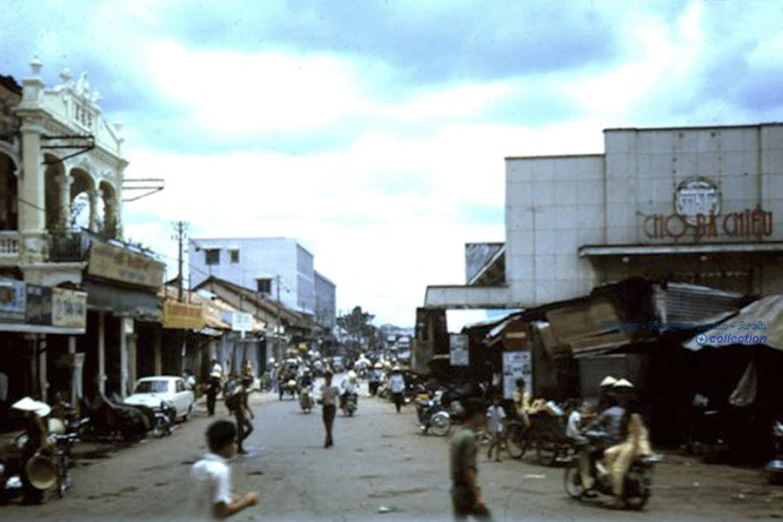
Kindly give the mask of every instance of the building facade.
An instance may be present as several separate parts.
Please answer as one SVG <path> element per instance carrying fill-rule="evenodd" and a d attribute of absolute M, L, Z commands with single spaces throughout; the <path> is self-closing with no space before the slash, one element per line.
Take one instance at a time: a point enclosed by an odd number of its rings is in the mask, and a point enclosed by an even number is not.
<path fill-rule="evenodd" d="M 315 310 L 314 321 L 331 332 L 335 329 L 337 312 L 336 307 L 336 287 L 334 283 L 318 271 L 314 271 L 315 283 Z"/>
<path fill-rule="evenodd" d="M 326 321 L 335 314 L 334 295 L 334 284 L 314 270 L 314 256 L 293 238 L 194 238 L 189 240 L 189 273 L 191 289 L 197 287 L 211 277 L 222 279 L 264 295 L 273 300 L 279 300 L 286 308 L 311 316 L 315 316 L 317 303 L 320 316 Z M 325 292 L 316 299 L 318 287 Z"/>
<path fill-rule="evenodd" d="M 75 81 L 66 68 L 60 73 L 61 84 L 47 89 L 41 75 L 42 64 L 37 59 L 30 62 L 31 74 L 18 85 L 10 77 L 0 77 L 2 106 L 0 121 L 0 274 L 5 280 L 6 294 L 14 297 L 6 304 L 14 320 L 0 323 L 0 332 L 11 336 L 24 333 L 24 339 L 6 339 L 3 345 L 26 344 L 24 352 L 0 353 L 5 365 L 22 353 L 30 360 L 30 380 L 13 391 L 33 394 L 45 400 L 56 391 L 67 392 L 71 387 L 72 397 L 81 397 L 87 389 L 125 393 L 136 374 L 136 320 L 159 317 L 157 291 L 162 283 L 163 264 L 147 254 L 122 243 L 122 185 L 127 162 L 123 156 L 119 122 L 110 126 L 100 108 L 101 94 L 90 86 L 85 72 Z M 84 228 L 75 226 L 74 211 L 77 198 L 85 202 L 88 216 Z"/>
<path fill-rule="evenodd" d="M 605 153 L 596 155 L 506 158 L 506 243 L 499 247 L 481 249 L 469 246 L 470 280 L 465 286 L 429 286 L 425 306 L 435 308 L 527 308 L 586 295 L 596 286 L 635 276 L 699 284 L 750 294 L 783 293 L 783 124 L 760 125 L 641 129 L 610 129 L 605 131 Z M 484 266 L 476 267 L 477 253 L 484 252 Z"/>

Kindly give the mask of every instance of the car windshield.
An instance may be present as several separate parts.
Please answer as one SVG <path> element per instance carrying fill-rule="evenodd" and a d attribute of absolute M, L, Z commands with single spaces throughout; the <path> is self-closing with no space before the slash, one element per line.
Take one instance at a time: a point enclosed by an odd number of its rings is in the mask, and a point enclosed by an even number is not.
<path fill-rule="evenodd" d="M 169 385 L 168 381 L 162 380 L 151 380 L 139 382 L 136 386 L 134 393 L 166 393 L 169 389 Z"/>

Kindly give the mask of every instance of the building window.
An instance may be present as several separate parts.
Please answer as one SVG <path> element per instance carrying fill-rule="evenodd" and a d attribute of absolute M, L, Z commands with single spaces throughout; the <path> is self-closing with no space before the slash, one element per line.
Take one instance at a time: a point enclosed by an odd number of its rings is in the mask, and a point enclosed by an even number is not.
<path fill-rule="evenodd" d="M 240 259 L 239 255 L 239 251 L 240 250 L 236 249 L 235 250 L 231 250 L 229 251 L 230 255 L 230 262 L 233 263 L 239 263 L 239 259 Z"/>
<path fill-rule="evenodd" d="M 271 294 L 272 280 L 270 279 L 257 279 L 257 292 L 265 294 Z"/>
<path fill-rule="evenodd" d="M 205 261 L 206 265 L 219 265 L 220 257 L 220 249 L 206 249 L 205 252 Z"/>

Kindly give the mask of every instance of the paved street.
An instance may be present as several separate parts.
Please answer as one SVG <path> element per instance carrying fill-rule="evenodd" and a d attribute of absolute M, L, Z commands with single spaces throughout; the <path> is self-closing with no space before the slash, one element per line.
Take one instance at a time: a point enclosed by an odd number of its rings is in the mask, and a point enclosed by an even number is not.
<path fill-rule="evenodd" d="M 298 402 L 266 394 L 254 396 L 257 429 L 248 446 L 252 454 L 233 460 L 234 480 L 237 491 L 258 490 L 263 494 L 261 504 L 236 516 L 234 520 L 449 520 L 447 438 L 419 436 L 412 407 L 399 416 L 389 402 L 362 397 L 357 415 L 349 419 L 339 414 L 335 424 L 336 447 L 323 450 L 323 431 L 319 411 L 306 416 L 299 411 Z M 562 489 L 562 470 L 506 458 L 500 463 L 489 463 L 482 451 L 480 458 L 480 477 L 488 506 L 494 511 L 496 520 L 558 521 L 563 520 L 735 520 L 783 513 L 780 493 L 766 485 L 759 471 L 701 465 L 674 456 L 656 470 L 654 494 L 646 513 L 613 512 L 600 506 L 570 501 Z M 95 520 L 186 520 L 184 509 L 189 498 L 188 467 L 204 450 L 203 433 L 210 420 L 201 409 L 169 438 L 148 441 L 102 458 L 84 460 L 74 473 L 75 485 L 66 498 L 33 508 L 14 505 L 0 508 L 0 520 L 90 521 Z M 221 405 L 218 412 L 222 417 L 226 411 Z"/>

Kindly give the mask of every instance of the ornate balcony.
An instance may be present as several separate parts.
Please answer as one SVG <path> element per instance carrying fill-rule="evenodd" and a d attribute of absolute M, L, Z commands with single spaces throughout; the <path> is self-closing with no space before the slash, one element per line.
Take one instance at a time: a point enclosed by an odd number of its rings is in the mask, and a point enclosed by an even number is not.
<path fill-rule="evenodd" d="M 0 232 L 0 266 L 4 266 L 15 265 L 19 259 L 19 247 L 20 249 L 19 233 L 14 230 L 4 230 Z"/>

